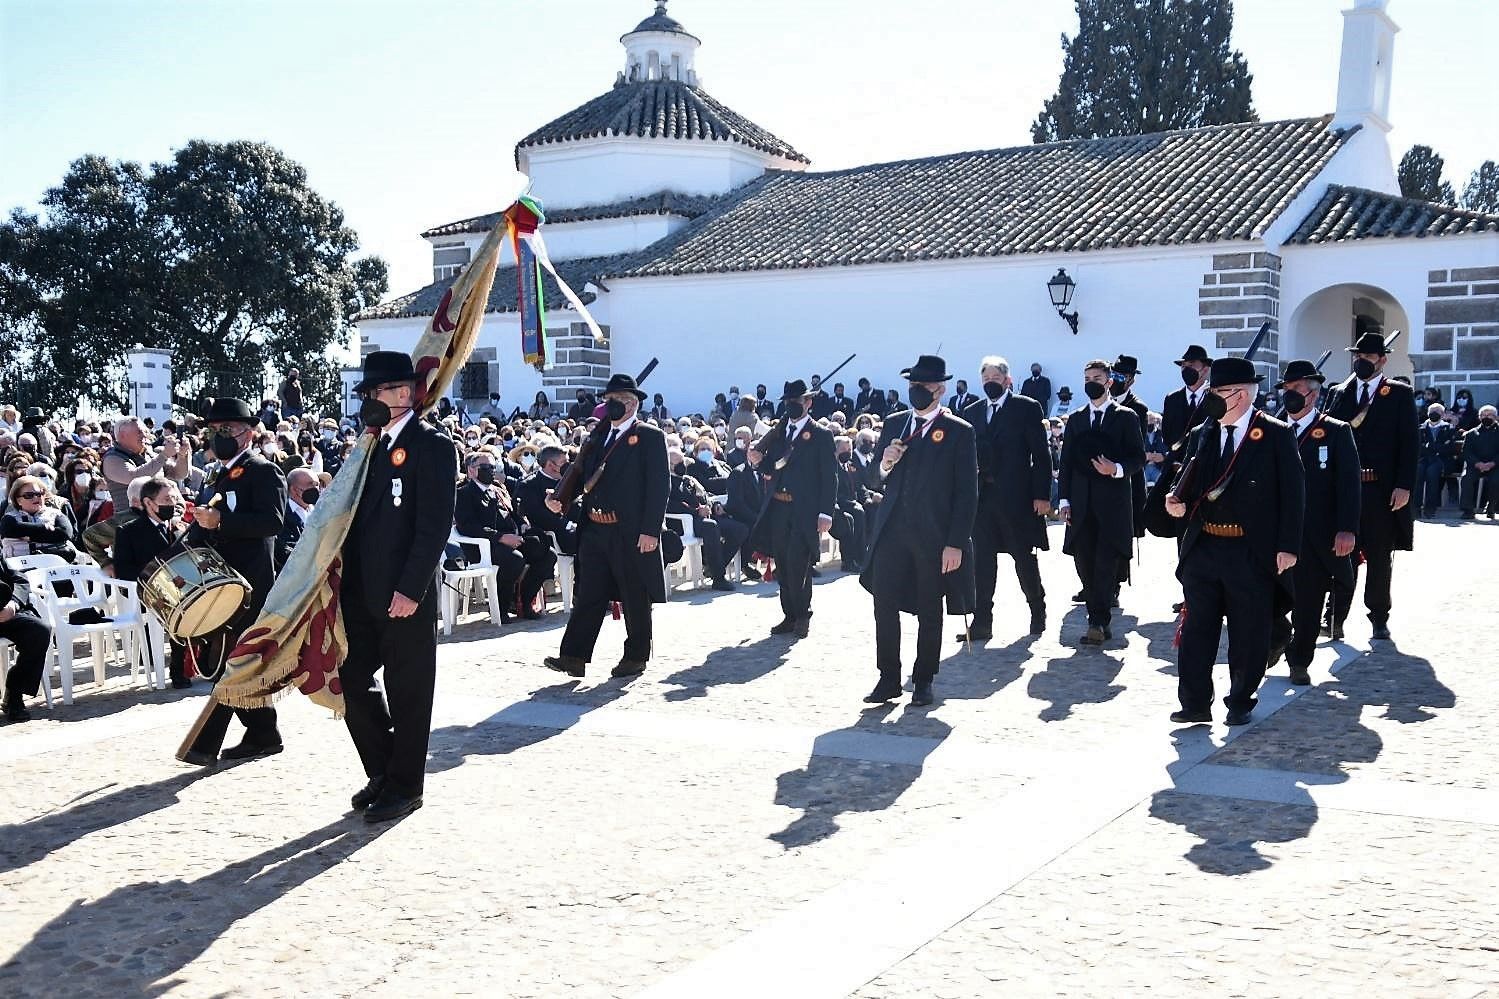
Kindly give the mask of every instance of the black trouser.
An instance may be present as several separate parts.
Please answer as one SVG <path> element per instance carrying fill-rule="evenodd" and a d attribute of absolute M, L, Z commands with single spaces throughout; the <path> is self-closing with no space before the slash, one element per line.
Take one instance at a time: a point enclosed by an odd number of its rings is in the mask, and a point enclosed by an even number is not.
<path fill-rule="evenodd" d="M 529 607 L 542 586 L 555 574 L 556 555 L 549 542 L 539 535 L 523 535 L 522 544 L 517 548 L 512 548 L 496 539 L 491 542 L 491 558 L 497 570 L 497 586 L 501 606 L 511 606 L 517 596 L 521 609 Z M 472 566 L 480 560 L 478 545 L 462 544 L 464 555 Z M 517 583 L 520 587 L 517 595 Z"/>
<path fill-rule="evenodd" d="M 975 624 L 992 626 L 994 596 L 997 586 L 998 556 L 1007 550 L 1012 553 L 1016 577 L 1032 614 L 1045 614 L 1045 595 L 1035 550 L 1013 536 L 1016 532 L 1007 530 L 998 513 L 981 505 L 974 524 L 973 539 L 976 560 L 975 569 L 977 601 L 973 619 Z"/>
<path fill-rule="evenodd" d="M 1470 466 L 1462 477 L 1460 507 L 1463 513 L 1472 514 L 1478 510 L 1479 486 L 1483 485 L 1483 497 L 1485 509 L 1492 511 L 1499 507 L 1495 500 L 1495 490 L 1499 483 L 1499 465 L 1487 472 L 1481 472 Z"/>
<path fill-rule="evenodd" d="M 702 540 L 702 559 L 704 570 L 710 579 L 717 580 L 723 577 L 728 565 L 748 537 L 749 529 L 726 517 L 714 518 L 694 517 L 694 531 Z"/>
<path fill-rule="evenodd" d="M 370 612 L 358 581 L 346 575 L 340 601 L 349 650 L 339 672 L 345 700 L 345 722 L 368 778 L 383 778 L 385 788 L 402 796 L 419 796 L 423 790 L 435 681 L 438 608 L 437 582 L 429 586 L 413 614 L 403 619 Z M 383 695 L 374 675 L 383 669 Z"/>
<path fill-rule="evenodd" d="M 1249 711 L 1257 704 L 1256 694 L 1267 667 L 1276 581 L 1272 573 L 1253 563 L 1250 544 L 1243 538 L 1219 538 L 1204 534 L 1198 538 L 1180 566 L 1187 611 L 1178 652 L 1179 699 L 1182 710 L 1195 713 L 1209 711 L 1213 698 L 1213 671 L 1225 617 L 1228 623 L 1230 690 L 1224 701 L 1230 711 Z"/>
<path fill-rule="evenodd" d="M 1089 626 L 1105 627 L 1110 624 L 1112 603 L 1117 590 L 1120 555 L 1116 547 L 1106 538 L 1096 517 L 1090 515 L 1072 523 L 1071 544 L 1075 565 L 1084 592 Z"/>
<path fill-rule="evenodd" d="M 15 658 L 5 678 L 6 699 L 17 700 L 24 695 L 35 696 L 38 692 L 44 669 L 51 636 L 51 627 L 33 614 L 19 612 L 8 621 L 0 623 L 0 640 L 13 643 Z"/>
<path fill-rule="evenodd" d="M 811 572 L 818 555 L 816 533 L 812 532 L 810 545 L 807 532 L 796 528 L 793 522 L 791 504 L 772 500 L 768 515 L 771 519 L 770 537 L 781 606 L 785 618 L 796 620 L 810 617 L 813 586 Z"/>
<path fill-rule="evenodd" d="M 1419 458 L 1414 494 L 1411 499 L 1414 508 L 1423 513 L 1431 512 L 1441 505 L 1442 478 L 1444 469 L 1444 460 L 1439 456 Z"/>
<path fill-rule="evenodd" d="M 830 534 L 839 541 L 843 564 L 861 563 L 866 559 L 867 535 L 867 521 L 866 512 L 861 504 L 854 503 L 837 507 Z"/>
<path fill-rule="evenodd" d="M 652 643 L 652 612 L 650 595 L 639 575 L 638 535 L 628 535 L 616 525 L 590 524 L 580 531 L 571 614 L 561 642 L 560 654 L 590 661 L 609 603 L 617 596 L 622 605 L 627 634 L 623 658 L 638 662 L 649 661 Z"/>
<path fill-rule="evenodd" d="M 1275 612 L 1272 624 L 1270 647 L 1284 649 L 1287 663 L 1291 668 L 1307 669 L 1311 664 L 1320 632 L 1322 614 L 1328 594 L 1333 586 L 1333 579 L 1317 553 L 1304 549 L 1292 571 L 1294 598 L 1277 585 L 1274 596 Z"/>
<path fill-rule="evenodd" d="M 942 542 L 924 542 L 908 531 L 886 529 L 873 554 L 876 658 L 882 684 L 893 685 L 902 682 L 900 608 L 908 593 L 916 594 L 918 626 L 916 654 L 912 677 L 915 684 L 929 683 L 937 675 L 942 635 L 944 596 L 941 569 Z"/>
<path fill-rule="evenodd" d="M 244 741 L 252 746 L 269 746 L 281 743 L 275 709 L 268 707 L 246 709 L 217 704 L 192 745 L 193 750 L 216 756 L 222 746 L 231 720 L 237 716 L 246 729 Z M 221 629 L 202 639 L 202 671 L 211 672 L 225 661 L 236 644 L 241 633 L 252 625 L 259 613 L 268 585 L 256 588 L 251 606 L 242 611 Z M 228 672 L 225 668 L 219 675 L 220 680 Z"/>
<path fill-rule="evenodd" d="M 1387 624 L 1391 606 L 1392 552 L 1395 541 L 1397 513 L 1389 509 L 1390 494 L 1377 483 L 1366 483 L 1362 486 L 1359 546 L 1364 558 L 1365 569 L 1364 599 L 1370 621 L 1376 626 Z M 1345 620 L 1351 608 L 1353 591 L 1334 587 L 1334 619 L 1339 625 Z M 1354 588 L 1357 588 L 1358 564 L 1355 560 Z"/>
<path fill-rule="evenodd" d="M 726 540 L 725 549 L 726 555 L 737 549 L 740 559 L 741 569 L 749 567 L 753 559 L 754 547 L 751 538 L 752 528 L 750 524 L 726 514 L 722 514 L 715 518 Z M 738 538 L 737 545 L 728 543 L 728 538 Z M 726 532 L 725 525 L 732 525 Z"/>

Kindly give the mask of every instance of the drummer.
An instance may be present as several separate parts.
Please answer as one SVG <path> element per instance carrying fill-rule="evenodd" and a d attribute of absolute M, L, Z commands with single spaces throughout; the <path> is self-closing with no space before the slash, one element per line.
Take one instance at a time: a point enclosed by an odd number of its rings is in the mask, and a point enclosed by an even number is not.
<path fill-rule="evenodd" d="M 250 603 L 207 642 L 204 672 L 217 671 L 241 633 L 255 621 L 274 580 L 273 551 L 287 507 L 287 485 L 280 470 L 252 448 L 259 419 L 246 401 L 232 398 L 215 399 L 203 421 L 212 427 L 211 449 L 222 466 L 200 496 L 186 540 L 189 545 L 210 545 L 251 587 Z M 210 766 L 220 759 L 235 761 L 279 753 L 283 748 L 274 708 L 232 709 L 220 704 L 212 713 L 183 759 L 195 765 Z M 242 742 L 219 754 L 230 720 L 236 714 L 247 728 Z"/>
<path fill-rule="evenodd" d="M 183 520 L 184 504 L 177 484 L 159 474 L 131 481 L 130 490 L 140 495 L 140 508 L 145 514 L 121 526 L 114 538 L 112 557 L 116 578 L 136 582 L 151 562 L 178 542 L 187 530 Z M 185 645 L 177 640 L 170 640 L 169 670 L 172 686 L 178 689 L 188 688 L 191 683 L 184 670 Z"/>

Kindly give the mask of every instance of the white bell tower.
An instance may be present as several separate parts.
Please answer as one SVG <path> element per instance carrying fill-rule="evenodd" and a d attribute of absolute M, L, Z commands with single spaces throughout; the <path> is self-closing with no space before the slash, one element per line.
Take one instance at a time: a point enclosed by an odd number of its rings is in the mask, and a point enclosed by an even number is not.
<path fill-rule="evenodd" d="M 621 79 L 625 84 L 653 80 L 674 80 L 696 87 L 700 85 L 694 66 L 695 54 L 700 45 L 700 40 L 686 31 L 681 24 L 667 14 L 667 0 L 656 0 L 654 13 L 643 21 L 632 31 L 622 36 L 620 40 L 626 51 L 626 64 Z"/>
<path fill-rule="evenodd" d="M 1388 117 L 1390 97 L 1394 36 L 1400 30 L 1386 12 L 1387 0 L 1357 0 L 1353 8 L 1343 12 L 1344 23 L 1335 116 L 1331 126 L 1336 130 L 1359 125 L 1374 126 L 1387 133 L 1391 127 Z"/>

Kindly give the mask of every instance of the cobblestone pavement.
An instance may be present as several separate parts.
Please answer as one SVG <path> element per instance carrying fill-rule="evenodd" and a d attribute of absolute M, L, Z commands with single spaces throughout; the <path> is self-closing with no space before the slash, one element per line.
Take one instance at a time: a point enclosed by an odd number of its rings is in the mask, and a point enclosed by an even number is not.
<path fill-rule="evenodd" d="M 1307 690 L 1269 678 L 1253 726 L 1175 729 L 1171 546 L 1148 540 L 1109 647 L 1079 651 L 1080 614 L 1067 599 L 1078 586 L 1056 536 L 1043 561 L 1052 619 L 1047 635 L 1028 639 L 1017 587 L 1002 564 L 997 640 L 967 651 L 948 634 L 933 708 L 863 706 L 874 677 L 869 599 L 854 580 L 825 568 L 809 640 L 766 637 L 779 615 L 770 585 L 730 594 L 680 593 L 657 614 L 658 649 L 647 674 L 632 683 L 608 679 L 623 633 L 609 623 L 588 679 L 565 683 L 534 665 L 555 649 L 565 616 L 499 630 L 475 617 L 443 642 L 425 809 L 393 826 L 371 827 L 346 813 L 348 795 L 364 783 L 342 725 L 298 698 L 281 710 L 285 754 L 207 773 L 178 765 L 171 754 L 202 703 L 202 691 L 145 693 L 113 674 L 101 689 L 79 672 L 78 702 L 0 729 L 0 993 L 9 996 L 619 996 L 956 997 L 1010 995 L 1499 995 L 1499 743 L 1484 724 L 1499 694 L 1484 568 L 1499 559 L 1499 531 L 1484 524 L 1420 524 L 1417 553 L 1397 555 L 1395 641 L 1369 649 L 1368 626 L 1355 612 L 1347 642 L 1322 646 Z"/>

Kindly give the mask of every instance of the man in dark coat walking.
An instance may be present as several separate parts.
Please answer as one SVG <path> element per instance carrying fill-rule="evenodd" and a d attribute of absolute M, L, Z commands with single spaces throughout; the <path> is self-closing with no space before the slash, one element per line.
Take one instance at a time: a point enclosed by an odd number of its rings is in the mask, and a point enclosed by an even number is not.
<path fill-rule="evenodd" d="M 1293 685 L 1310 684 L 1308 671 L 1318 638 L 1322 609 L 1333 583 L 1350 590 L 1353 583 L 1352 555 L 1356 542 L 1361 494 L 1359 456 L 1350 426 L 1320 412 L 1317 404 L 1325 378 L 1309 360 L 1289 361 L 1278 385 L 1286 416 L 1296 438 L 1305 481 L 1305 509 L 1301 549 L 1291 577 L 1295 594 L 1285 596 L 1283 588 L 1277 588 L 1276 616 L 1272 626 L 1270 666 L 1284 653 Z"/>
<path fill-rule="evenodd" d="M 380 436 L 370 457 L 364 485 L 342 551 L 344 570 L 340 604 L 349 649 L 340 671 L 346 703 L 345 721 L 369 782 L 351 801 L 370 823 L 397 819 L 421 807 L 435 680 L 438 609 L 438 567 L 453 524 L 457 462 L 455 445 L 445 434 L 421 418 L 412 359 L 401 351 L 377 351 L 365 356 L 363 377 L 354 390 L 364 396 L 360 419 Z M 375 675 L 383 670 L 383 683 L 377 685 Z"/>
<path fill-rule="evenodd" d="M 781 403 L 786 415 L 755 446 L 762 454 L 757 470 L 767 477 L 761 511 L 750 537 L 755 550 L 769 551 L 774 559 L 783 618 L 770 632 L 775 635 L 794 633 L 799 638 L 808 635 L 812 600 L 812 569 L 820 553 L 820 534 L 830 531 L 836 506 L 838 469 L 832 433 L 813 422 L 810 411 L 813 395 L 801 379 L 785 383 Z"/>
<path fill-rule="evenodd" d="M 1383 372 L 1390 352 L 1384 336 L 1377 331 L 1364 333 L 1349 351 L 1354 355 L 1355 373 L 1329 392 L 1326 413 L 1352 426 L 1361 462 L 1362 494 L 1358 543 L 1367 569 L 1364 596 L 1374 640 L 1389 640 L 1388 620 L 1391 608 L 1392 551 L 1413 549 L 1413 508 L 1409 505 L 1415 482 L 1418 453 L 1418 439 L 1414 408 L 1414 390 L 1407 384 L 1387 378 Z M 1339 637 L 1352 601 L 1352 590 L 1335 589 L 1332 633 Z"/>
<path fill-rule="evenodd" d="M 1049 513 L 1052 465 L 1042 410 L 1039 402 L 1013 392 L 1008 362 L 1002 357 L 985 357 L 981 363 L 980 380 L 985 398 L 970 405 L 961 415 L 976 435 L 979 488 L 977 511 L 973 531 L 977 591 L 974 618 L 966 636 L 974 640 L 992 639 L 993 607 L 999 553 L 1009 554 L 1014 562 L 1016 576 L 1030 610 L 1030 635 L 1040 635 L 1045 629 L 1045 595 L 1035 550 L 1049 549 L 1045 517 Z"/>
<path fill-rule="evenodd" d="M 1179 491 L 1166 500 L 1167 514 L 1187 520 L 1178 572 L 1186 599 L 1178 656 L 1180 710 L 1170 716 L 1175 724 L 1197 724 L 1211 721 L 1212 675 L 1225 617 L 1228 625 L 1230 689 L 1225 700 L 1228 726 L 1248 724 L 1268 662 L 1274 590 L 1296 564 L 1301 547 L 1304 501 L 1303 476 L 1295 439 L 1290 427 L 1253 407 L 1260 377 L 1251 361 L 1229 356 L 1212 362 L 1207 420 L 1190 438 L 1187 460 L 1199 459 Z"/>
<path fill-rule="evenodd" d="M 575 677 L 584 676 L 611 600 L 621 602 L 627 633 L 623 656 L 610 675 L 620 677 L 642 674 L 651 654 L 653 633 L 652 605 L 667 601 L 660 544 L 667 502 L 669 482 L 665 436 L 659 429 L 637 419 L 639 404 L 646 398 L 630 375 L 616 373 L 603 391 L 607 418 L 596 427 L 581 468 L 583 487 L 576 501 L 580 506 L 573 607 L 557 656 L 544 658 L 544 666 Z M 546 502 L 553 513 L 561 513 L 561 505 L 554 497 Z"/>
<path fill-rule="evenodd" d="M 1064 432 L 1058 479 L 1058 504 L 1067 527 L 1063 550 L 1074 558 L 1087 608 L 1088 628 L 1080 643 L 1098 646 L 1111 637 L 1111 607 L 1117 591 L 1119 564 L 1129 559 L 1135 533 L 1130 477 L 1144 465 L 1143 425 L 1134 411 L 1121 407 L 1109 397 L 1110 369 L 1106 360 L 1091 360 L 1084 368 L 1084 385 L 1089 404 L 1069 414 Z"/>
<path fill-rule="evenodd" d="M 913 706 L 931 705 L 942 637 L 944 598 L 949 613 L 969 614 L 974 604 L 972 531 L 977 501 L 977 463 L 973 427 L 940 405 L 948 376 L 943 358 L 922 354 L 916 364 L 900 373 L 909 380 L 909 411 L 886 422 L 881 433 L 879 470 L 886 486 L 871 535 L 868 561 L 859 581 L 874 597 L 878 683 L 864 701 L 876 703 L 892 700 L 902 693 L 899 612 L 915 613 L 918 620 L 917 650 L 913 670 Z"/>

